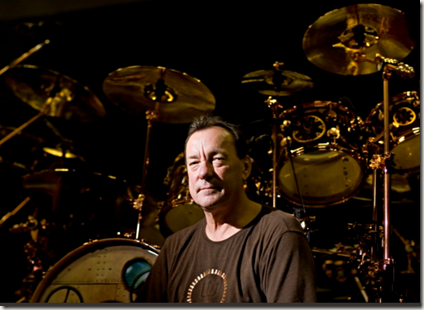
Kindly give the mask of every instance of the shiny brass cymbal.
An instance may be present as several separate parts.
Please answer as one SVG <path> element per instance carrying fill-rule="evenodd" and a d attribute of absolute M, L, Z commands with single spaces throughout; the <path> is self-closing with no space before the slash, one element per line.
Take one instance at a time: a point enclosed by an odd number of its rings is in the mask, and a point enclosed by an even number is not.
<path fill-rule="evenodd" d="M 343 75 L 365 75 L 381 70 L 374 62 L 377 53 L 387 58 L 392 58 L 399 61 L 405 58 L 411 51 L 416 44 L 410 37 L 406 18 L 404 13 L 394 8 L 378 4 L 357 4 L 331 11 L 320 17 L 308 28 L 303 37 L 303 48 L 308 60 L 318 67 L 330 72 Z"/>
<path fill-rule="evenodd" d="M 205 85 L 201 81 L 186 74 L 175 70 L 162 67 L 146 66 L 129 66 L 131 67 L 121 68 L 109 74 L 103 82 L 103 89 L 108 98 L 116 105 L 125 111 L 137 115 L 147 111 L 157 111 L 157 117 L 156 121 L 166 123 L 190 123 L 195 117 L 212 112 L 215 107 L 215 97 Z"/>
<path fill-rule="evenodd" d="M 36 110 L 43 111 L 48 104 L 47 116 L 58 117 L 68 120 L 75 120 L 83 122 L 90 122 L 95 121 L 101 118 L 105 115 L 105 110 L 102 104 L 97 97 L 87 87 L 64 75 L 52 70 L 32 65 L 19 65 L 7 71 L 3 77 L 7 85 L 19 99 L 28 104 Z"/>
<path fill-rule="evenodd" d="M 274 70 L 258 70 L 249 73 L 243 76 L 242 84 L 253 84 L 259 93 L 270 96 L 290 96 L 302 90 L 312 88 L 314 84 L 311 78 L 305 75 L 293 71 L 285 70 L 280 71 Z"/>

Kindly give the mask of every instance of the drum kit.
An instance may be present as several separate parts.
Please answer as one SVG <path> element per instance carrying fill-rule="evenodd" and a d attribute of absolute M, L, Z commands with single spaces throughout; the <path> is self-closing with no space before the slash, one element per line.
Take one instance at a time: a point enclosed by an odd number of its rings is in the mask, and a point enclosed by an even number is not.
<path fill-rule="evenodd" d="M 255 71 L 244 76 L 244 83 L 256 83 L 259 93 L 269 95 L 265 102 L 271 110 L 273 118 L 271 126 L 271 177 L 266 181 L 263 177 L 255 182 L 265 195 L 272 198 L 272 205 L 277 208 L 277 198 L 282 197 L 300 210 L 300 220 L 309 240 L 310 236 L 311 219 L 306 211 L 342 204 L 356 196 L 363 186 L 368 172 L 372 173 L 371 183 L 373 187 L 372 206 L 372 225 L 350 225 L 349 229 L 356 230 L 355 245 L 347 251 L 343 244 L 338 244 L 335 249 L 312 248 L 314 253 L 351 257 L 349 262 L 355 265 L 354 279 L 363 302 L 402 301 L 405 294 L 394 291 L 395 272 L 391 236 L 394 229 L 390 216 L 391 177 L 393 173 L 417 174 L 420 169 L 420 104 L 418 91 L 407 91 L 389 98 L 389 82 L 393 72 L 405 79 L 413 78 L 415 73 L 412 67 L 399 61 L 408 55 L 415 45 L 409 37 L 405 16 L 399 11 L 389 7 L 376 4 L 358 4 L 329 12 L 310 25 L 303 38 L 303 48 L 308 60 L 319 68 L 335 74 L 355 76 L 381 72 L 383 83 L 383 101 L 377 104 L 364 121 L 349 108 L 338 102 L 316 101 L 284 107 L 280 98 L 313 87 L 312 80 L 303 75 L 282 70 L 283 63 L 274 63 L 274 70 Z M 328 266 L 324 263 L 323 268 L 328 272 Z M 406 239 L 397 233 L 400 239 Z"/>
<path fill-rule="evenodd" d="M 9 227 L 9 233 L 30 233 L 30 241 L 25 244 L 29 275 L 24 280 L 20 302 L 52 303 L 79 302 L 134 302 L 137 291 L 146 279 L 166 237 L 204 218 L 202 210 L 190 197 L 183 152 L 178 155 L 163 181 L 168 190 L 165 201 L 158 201 L 146 190 L 147 174 L 150 162 L 151 130 L 155 123 L 182 124 L 190 123 L 195 117 L 213 112 L 216 98 L 201 81 L 182 72 L 164 67 L 132 66 L 118 69 L 107 76 L 102 85 L 104 93 L 111 102 L 127 113 L 144 117 L 147 125 L 141 178 L 137 185 L 110 175 L 84 170 L 83 159 L 73 147 L 73 143 L 62 136 L 48 119 L 58 119 L 86 123 L 98 121 L 105 115 L 105 109 L 96 95 L 87 87 L 67 76 L 49 69 L 19 63 L 50 42 L 46 40 L 12 62 L 0 71 L 5 83 L 15 96 L 40 113 L 17 128 L 0 127 L 0 168 L 12 176 L 18 172 L 25 193 L 32 193 L 0 219 L 0 228 L 6 225 L 23 207 L 36 204 L 35 210 L 26 222 Z M 367 173 L 371 172 L 372 198 L 372 223 L 361 226 L 350 224 L 349 229 L 357 233 L 354 248 L 338 244 L 335 250 L 312 248 L 315 254 L 343 257 L 344 261 L 327 259 L 323 266 L 326 275 L 353 265 L 355 273 L 350 271 L 364 302 L 386 302 L 393 295 L 395 263 L 391 252 L 390 183 L 392 172 L 415 174 L 420 171 L 420 108 L 419 93 L 411 90 L 389 98 L 389 82 L 393 72 L 404 78 L 414 77 L 414 69 L 401 61 L 410 53 L 415 44 L 409 37 L 404 14 L 392 8 L 376 4 L 358 4 L 332 11 L 322 16 L 309 26 L 303 38 L 303 48 L 308 60 L 321 69 L 335 74 L 355 76 L 382 72 L 384 100 L 376 105 L 364 121 L 353 110 L 339 102 L 317 100 L 287 107 L 281 104 L 281 98 L 305 92 L 315 87 L 312 79 L 306 75 L 284 69 L 284 63 L 275 62 L 272 69 L 254 71 L 244 75 L 241 82 L 268 98 L 264 102 L 272 112 L 271 131 L 267 154 L 271 167 L 259 167 L 253 154 L 254 171 L 246 185 L 246 189 L 270 205 L 278 209 L 277 199 L 282 199 L 300 211 L 298 218 L 310 239 L 314 218 L 308 212 L 342 204 L 355 197 L 366 182 Z M 42 117 L 62 143 L 46 146 L 43 139 L 24 133 L 24 129 Z M 31 152 L 42 144 L 43 161 L 28 159 L 30 153 L 27 149 L 22 160 L 6 154 L 8 149 L 25 146 L 29 140 Z M 133 210 L 135 228 L 123 232 L 119 213 L 124 207 Z M 37 208 L 40 201 L 52 207 Z M 13 143 L 24 138 L 26 143 Z M 406 241 L 396 230 L 398 237 Z"/>

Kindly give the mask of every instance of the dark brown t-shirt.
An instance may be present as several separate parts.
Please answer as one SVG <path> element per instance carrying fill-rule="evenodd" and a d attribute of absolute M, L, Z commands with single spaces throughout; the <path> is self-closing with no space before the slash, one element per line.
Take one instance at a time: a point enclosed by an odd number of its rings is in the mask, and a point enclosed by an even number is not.
<path fill-rule="evenodd" d="M 149 276 L 138 297 L 137 302 L 162 302 L 257 303 L 269 302 L 274 303 L 307 302 L 316 302 L 315 267 L 312 253 L 298 221 L 287 213 L 267 207 L 263 207 L 261 212 L 251 223 L 229 238 L 223 241 L 215 242 L 208 239 L 205 232 L 205 218 L 192 226 L 175 233 L 167 238 L 153 267 Z"/>

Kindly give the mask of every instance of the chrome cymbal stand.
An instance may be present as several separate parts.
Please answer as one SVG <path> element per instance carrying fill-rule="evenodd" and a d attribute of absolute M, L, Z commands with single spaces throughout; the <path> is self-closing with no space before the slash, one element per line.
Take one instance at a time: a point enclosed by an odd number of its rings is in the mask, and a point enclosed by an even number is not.
<path fill-rule="evenodd" d="M 138 216 L 136 230 L 135 239 L 139 240 L 140 236 L 140 232 L 142 217 L 142 210 L 145 198 L 145 186 L 147 173 L 149 162 L 149 143 L 151 134 L 151 130 L 153 123 L 158 117 L 158 108 L 159 102 L 156 102 L 155 110 L 152 111 L 147 109 L 146 114 L 147 126 L 144 156 L 142 174 L 141 188 L 141 192 L 133 203 L 133 207 L 138 210 Z"/>
<path fill-rule="evenodd" d="M 276 121 L 278 117 L 278 108 L 282 108 L 283 107 L 276 99 L 272 99 L 272 96 L 269 96 L 267 100 L 265 100 L 265 104 L 266 102 L 268 106 L 271 109 L 273 117 L 272 131 L 273 151 L 273 155 L 272 162 L 273 166 L 272 189 L 272 194 L 273 208 L 276 208 L 277 188 L 276 183 L 277 185 L 277 155 L 278 151 L 277 144 L 277 134 Z"/>
<path fill-rule="evenodd" d="M 372 252 L 372 257 L 373 261 L 371 267 L 376 275 L 382 275 L 382 282 L 378 289 L 378 294 L 375 301 L 381 303 L 386 296 L 393 298 L 394 284 L 394 260 L 391 255 L 391 230 L 390 207 L 390 180 L 391 174 L 390 172 L 394 154 L 390 152 L 389 92 L 389 81 L 394 70 L 401 78 L 412 78 L 415 73 L 413 68 L 395 59 L 386 58 L 377 53 L 375 59 L 371 60 L 364 58 L 360 60 L 376 63 L 379 69 L 383 68 L 382 74 L 383 82 L 383 101 L 384 127 L 383 131 L 384 137 L 384 150 L 382 155 L 373 155 L 370 166 L 374 170 L 373 177 L 373 208 L 374 232 L 379 235 L 378 222 L 379 206 L 377 186 L 379 179 L 376 171 L 379 170 L 383 173 L 383 213 L 382 220 L 383 228 L 382 251 L 383 256 L 381 259 L 377 243 Z M 378 241 L 378 237 L 374 240 Z"/>

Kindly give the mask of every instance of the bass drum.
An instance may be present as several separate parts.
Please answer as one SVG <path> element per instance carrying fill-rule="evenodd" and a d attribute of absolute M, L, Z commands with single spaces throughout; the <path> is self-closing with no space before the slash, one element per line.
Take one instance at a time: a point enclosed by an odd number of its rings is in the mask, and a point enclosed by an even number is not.
<path fill-rule="evenodd" d="M 108 302 L 115 303 L 129 303 L 134 302 L 137 292 L 145 281 L 159 253 L 159 249 L 146 243 L 132 239 L 111 238 L 89 242 L 69 253 L 55 264 L 46 274 L 36 289 L 30 301 L 32 303 L 103 303 Z"/>
<path fill-rule="evenodd" d="M 420 100 L 416 91 L 409 91 L 397 95 L 389 99 L 390 150 L 393 155 L 393 168 L 396 172 L 413 174 L 420 172 Z M 383 102 L 379 102 L 376 106 L 370 113 L 364 124 L 367 137 L 367 148 L 375 152 L 383 154 L 384 142 L 384 117 Z"/>
<path fill-rule="evenodd" d="M 278 185 L 279 191 L 283 197 L 293 204 L 313 208 L 319 208 L 344 202 L 355 195 L 359 190 L 364 181 L 365 164 L 360 151 L 360 119 L 346 107 L 340 104 L 328 101 L 314 101 L 290 108 L 281 113 L 280 138 L 282 149 L 277 167 L 278 171 Z"/>

